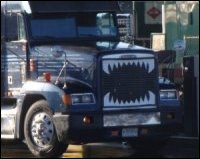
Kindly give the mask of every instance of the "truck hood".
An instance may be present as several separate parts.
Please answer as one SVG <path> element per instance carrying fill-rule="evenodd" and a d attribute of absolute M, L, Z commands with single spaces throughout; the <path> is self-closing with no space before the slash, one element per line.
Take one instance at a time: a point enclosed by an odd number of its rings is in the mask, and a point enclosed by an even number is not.
<path fill-rule="evenodd" d="M 114 50 L 149 50 L 149 49 L 126 43 L 120 42 L 95 42 L 95 45 L 94 43 L 90 45 L 77 44 L 73 45 L 51 45 L 47 44 L 43 45 L 37 45 L 32 47 L 30 51 L 30 58 L 35 60 L 37 64 L 37 72 L 33 73 L 32 74 L 33 78 L 37 79 L 41 77 L 42 77 L 44 72 L 48 72 L 52 74 L 52 79 L 60 80 L 61 79 L 67 79 L 66 77 L 70 77 L 69 79 L 76 79 L 83 82 L 89 84 L 87 85 L 91 85 L 93 84 L 94 74 L 95 68 L 96 70 L 97 57 L 100 52 L 104 52 Z M 65 61 L 67 63 L 67 67 L 66 73 L 64 67 Z"/>
<path fill-rule="evenodd" d="M 46 49 L 50 48 L 52 50 L 60 50 L 58 51 L 65 50 L 75 52 L 85 53 L 89 52 L 90 53 L 95 53 L 95 54 L 102 51 L 120 50 L 146 50 L 151 51 L 151 49 L 147 48 L 132 44 L 123 42 L 114 42 L 104 41 L 101 41 L 97 42 L 90 42 L 86 44 L 77 42 L 78 43 L 68 44 L 64 45 L 60 44 L 55 45 L 51 44 L 45 44 L 41 45 L 41 44 L 37 46 L 37 45 L 32 48 L 42 48 L 43 50 Z"/>

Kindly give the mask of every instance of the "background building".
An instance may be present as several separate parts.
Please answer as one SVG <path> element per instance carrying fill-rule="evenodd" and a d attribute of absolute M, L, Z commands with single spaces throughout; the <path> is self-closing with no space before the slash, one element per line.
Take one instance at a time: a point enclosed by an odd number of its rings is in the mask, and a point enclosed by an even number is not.
<path fill-rule="evenodd" d="M 123 2 L 119 1 L 122 9 L 125 13 L 129 13 L 133 15 L 132 19 L 125 16 L 122 18 L 126 18 L 126 22 L 124 22 L 125 29 L 121 29 L 121 36 L 129 35 L 132 37 L 128 39 L 129 42 L 144 46 L 150 48 L 157 50 L 158 56 L 162 58 L 160 65 L 159 71 L 160 75 L 166 76 L 177 83 L 182 83 L 183 79 L 183 66 L 182 62 L 184 56 L 188 56 L 199 55 L 199 1 L 127 1 Z M 118 21 L 120 24 L 121 20 Z M 129 24 L 127 21 L 130 21 Z M 124 40 L 127 41 L 127 39 Z"/>

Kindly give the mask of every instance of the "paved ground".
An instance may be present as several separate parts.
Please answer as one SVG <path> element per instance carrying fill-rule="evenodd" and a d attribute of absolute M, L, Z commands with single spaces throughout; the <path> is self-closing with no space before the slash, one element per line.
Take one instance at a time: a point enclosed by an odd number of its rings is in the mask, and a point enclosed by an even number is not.
<path fill-rule="evenodd" d="M 69 145 L 67 152 L 63 154 L 62 158 L 91 158 L 95 157 L 100 158 L 111 158 L 115 157 L 120 158 L 141 158 L 145 157 L 158 158 L 199 158 L 199 140 L 187 139 L 171 139 L 162 151 L 158 154 L 147 155 L 145 154 L 137 154 L 130 146 L 121 144 L 122 143 L 97 143 L 81 145 Z M 13 157 L 18 158 L 34 158 L 34 156 L 30 153 L 25 144 L 19 143 L 20 142 L 15 142 L 9 143 L 1 142 L 1 158 Z"/>

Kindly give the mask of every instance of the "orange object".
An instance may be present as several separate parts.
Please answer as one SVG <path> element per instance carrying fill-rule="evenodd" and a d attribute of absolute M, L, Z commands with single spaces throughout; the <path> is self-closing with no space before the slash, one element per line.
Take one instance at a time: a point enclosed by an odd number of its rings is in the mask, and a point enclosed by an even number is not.
<path fill-rule="evenodd" d="M 71 96 L 67 94 L 66 94 L 62 96 L 62 100 L 65 105 L 67 106 L 71 105 L 72 101 L 71 103 Z"/>
<path fill-rule="evenodd" d="M 36 60 L 34 59 L 30 59 L 30 64 L 29 62 L 30 70 L 31 72 L 36 71 Z"/>
<path fill-rule="evenodd" d="M 44 78 L 46 82 L 50 82 L 51 80 L 51 74 L 47 72 L 43 73 Z"/>
<path fill-rule="evenodd" d="M 93 123 L 92 122 L 92 118 L 88 116 L 86 116 L 83 118 L 83 122 L 88 125 L 89 124 Z"/>
<path fill-rule="evenodd" d="M 111 131 L 111 136 L 115 136 L 115 137 L 119 136 L 119 131 L 117 130 L 115 131 Z"/>

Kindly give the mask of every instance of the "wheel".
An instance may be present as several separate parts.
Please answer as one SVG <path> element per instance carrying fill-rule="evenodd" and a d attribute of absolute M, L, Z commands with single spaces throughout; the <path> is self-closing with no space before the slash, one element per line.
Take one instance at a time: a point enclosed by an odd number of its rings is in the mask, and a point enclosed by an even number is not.
<path fill-rule="evenodd" d="M 41 100 L 36 102 L 31 106 L 26 115 L 24 125 L 24 134 L 26 143 L 29 149 L 35 156 L 40 157 L 57 157 L 61 155 L 67 148 L 68 145 L 60 142 L 58 141 L 57 136 L 54 125 L 52 115 L 52 113 L 49 107 L 47 102 L 45 100 Z"/>

